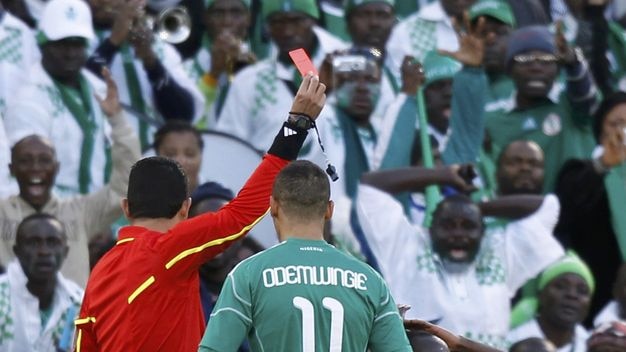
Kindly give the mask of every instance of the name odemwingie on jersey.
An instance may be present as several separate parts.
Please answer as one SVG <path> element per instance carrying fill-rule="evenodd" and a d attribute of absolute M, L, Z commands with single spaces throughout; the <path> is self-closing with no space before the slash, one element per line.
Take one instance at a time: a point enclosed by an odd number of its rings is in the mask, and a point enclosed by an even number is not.
<path fill-rule="evenodd" d="M 300 284 L 322 286 L 343 286 L 341 287 L 367 291 L 366 285 L 367 277 L 365 274 L 361 273 L 334 267 L 314 266 L 292 266 L 270 268 L 266 269 L 262 272 L 264 285 L 266 288 L 277 287 L 287 285 L 296 285 Z"/>

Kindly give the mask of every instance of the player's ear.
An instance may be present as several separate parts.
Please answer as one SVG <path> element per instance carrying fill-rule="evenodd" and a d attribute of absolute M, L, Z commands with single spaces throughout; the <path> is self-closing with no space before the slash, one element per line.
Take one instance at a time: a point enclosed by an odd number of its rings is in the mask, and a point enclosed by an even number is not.
<path fill-rule="evenodd" d="M 270 215 L 275 218 L 276 217 L 278 216 L 278 211 L 279 205 L 277 201 L 275 200 L 273 196 L 270 196 Z"/>
<path fill-rule="evenodd" d="M 324 218 L 326 219 L 324 220 L 330 220 L 332 217 L 334 210 L 334 202 L 331 200 L 329 200 L 325 214 Z"/>

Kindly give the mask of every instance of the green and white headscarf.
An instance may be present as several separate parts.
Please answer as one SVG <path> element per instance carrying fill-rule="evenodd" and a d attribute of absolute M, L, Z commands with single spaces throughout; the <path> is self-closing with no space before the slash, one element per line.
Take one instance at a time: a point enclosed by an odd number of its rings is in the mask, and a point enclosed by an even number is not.
<path fill-rule="evenodd" d="M 205 9 L 207 9 L 217 0 L 206 0 L 204 1 L 205 5 Z M 249 9 L 250 9 L 251 4 L 251 0 L 238 0 L 242 3 Z"/>
<path fill-rule="evenodd" d="M 319 10 L 315 1 L 316 0 L 263 0 L 262 5 L 262 12 L 263 18 L 266 18 L 272 14 L 278 12 L 301 12 L 306 14 L 316 19 L 320 18 Z"/>
<path fill-rule="evenodd" d="M 365 4 L 372 3 L 384 3 L 388 4 L 393 8 L 395 8 L 395 0 L 348 0 L 345 5 L 345 12 L 348 13 L 357 7 Z"/>

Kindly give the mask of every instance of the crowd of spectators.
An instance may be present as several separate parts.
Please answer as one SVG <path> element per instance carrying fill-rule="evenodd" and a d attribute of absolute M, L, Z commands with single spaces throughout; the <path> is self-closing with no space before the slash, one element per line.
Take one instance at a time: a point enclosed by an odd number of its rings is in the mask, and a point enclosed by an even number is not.
<path fill-rule="evenodd" d="M 227 179 L 215 179 L 202 162 L 204 154 L 225 154 L 234 166 L 243 158 L 238 149 L 204 147 L 211 135 L 223 135 L 255 155 L 269 148 L 302 80 L 288 53 L 300 47 L 308 52 L 329 97 L 299 156 L 340 177 L 330 184 L 336 212 L 325 228 L 326 241 L 370 265 L 381 274 L 397 303 L 411 306 L 404 314 L 408 336 L 415 351 L 465 350 L 453 336 L 509 351 L 626 351 L 626 133 L 626 4 L 618 0 L 0 0 L 0 273 L 0 351 L 71 350 L 73 323 L 92 266 L 117 240 L 117 230 L 126 224 L 119 204 L 126 194 L 131 166 L 143 156 L 155 154 L 176 160 L 186 174 L 193 203 L 190 216 L 217 210 L 235 197 Z M 264 249 L 253 233 L 202 267 L 199 274 L 203 313 L 207 322 L 229 271 L 240 261 Z M 173 5 L 184 8 L 191 22 L 179 19 L 169 28 L 159 15 Z M 174 32 L 188 28 L 191 34 L 182 42 L 170 42 L 160 31 Z"/>

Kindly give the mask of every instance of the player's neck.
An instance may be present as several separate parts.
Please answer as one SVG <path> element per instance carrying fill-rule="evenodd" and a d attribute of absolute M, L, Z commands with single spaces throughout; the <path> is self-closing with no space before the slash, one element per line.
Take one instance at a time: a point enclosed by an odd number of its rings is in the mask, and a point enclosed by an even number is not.
<path fill-rule="evenodd" d="M 290 238 L 302 239 L 307 240 L 323 240 L 323 224 L 313 223 L 308 224 L 295 222 L 293 223 L 285 223 L 278 225 L 278 232 L 282 241 L 286 240 Z"/>
<path fill-rule="evenodd" d="M 180 221 L 177 217 L 170 219 L 157 218 L 155 219 L 144 218 L 138 219 L 133 219 L 130 221 L 130 225 L 135 226 L 143 227 L 156 232 L 165 233 L 170 229 L 176 225 Z"/>

